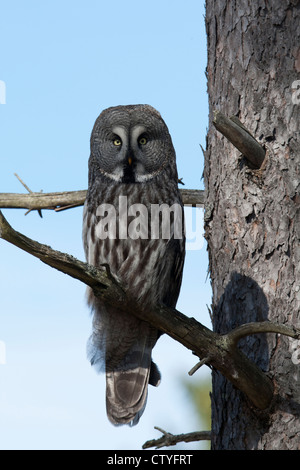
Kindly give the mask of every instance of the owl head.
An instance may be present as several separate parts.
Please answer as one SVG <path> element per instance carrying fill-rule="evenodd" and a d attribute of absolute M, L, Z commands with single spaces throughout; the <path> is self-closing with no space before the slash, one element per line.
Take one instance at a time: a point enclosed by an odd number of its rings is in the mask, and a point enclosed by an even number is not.
<path fill-rule="evenodd" d="M 167 127 L 159 112 L 149 105 L 130 105 L 111 107 L 103 111 L 96 120 L 91 136 L 91 155 L 90 160 L 93 173 L 97 172 L 118 183 L 143 183 L 151 180 L 168 168 L 176 170 L 175 153 L 171 138 Z"/>

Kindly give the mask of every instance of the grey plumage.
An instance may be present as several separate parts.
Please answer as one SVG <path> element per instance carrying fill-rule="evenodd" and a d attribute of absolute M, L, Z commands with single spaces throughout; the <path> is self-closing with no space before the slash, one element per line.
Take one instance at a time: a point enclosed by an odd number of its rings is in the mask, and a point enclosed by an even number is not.
<path fill-rule="evenodd" d="M 179 190 L 174 148 L 166 125 L 158 112 L 148 105 L 134 105 L 109 108 L 103 111 L 95 122 L 91 137 L 91 152 L 89 162 L 89 185 L 84 209 L 83 240 L 87 262 L 93 265 L 108 264 L 111 272 L 134 297 L 145 306 L 150 308 L 160 303 L 175 308 L 180 289 L 184 257 L 184 237 L 181 225 L 183 209 Z M 93 312 L 93 331 L 88 344 L 88 354 L 92 364 L 100 371 L 106 371 L 106 404 L 108 417 L 113 424 L 136 424 L 144 410 L 146 404 L 148 383 L 157 386 L 160 381 L 160 373 L 151 358 L 152 350 L 160 334 L 157 329 L 129 313 L 125 313 L 105 304 L 88 289 L 88 300 Z M 154 238 L 151 228 L 153 223 L 152 208 L 162 204 L 179 207 L 179 211 L 171 213 L 170 236 L 163 238 L 162 216 L 160 216 L 160 233 L 158 238 Z M 106 225 L 115 230 L 115 238 L 104 238 L 99 223 L 104 221 L 109 212 L 99 211 L 99 206 L 110 209 L 104 204 L 113 206 L 118 224 Z M 147 210 L 147 216 L 137 224 L 137 217 L 141 215 L 140 211 L 134 212 L 135 204 L 142 204 Z M 130 211 L 124 219 L 124 206 L 120 205 L 120 197 L 125 200 Z M 133 224 L 134 232 L 132 236 L 124 236 L 125 231 L 129 234 Z"/>

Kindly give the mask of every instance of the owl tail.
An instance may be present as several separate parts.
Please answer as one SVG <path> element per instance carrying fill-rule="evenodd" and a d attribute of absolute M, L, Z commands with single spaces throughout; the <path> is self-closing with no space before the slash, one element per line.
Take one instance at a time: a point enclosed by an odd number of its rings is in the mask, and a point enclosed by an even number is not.
<path fill-rule="evenodd" d="M 137 424 L 146 407 L 148 383 L 155 386 L 159 385 L 160 381 L 160 374 L 156 365 L 152 362 L 151 357 L 152 347 L 147 346 L 147 338 L 143 339 L 140 338 L 132 347 L 118 366 L 114 370 L 106 372 L 106 401 L 107 415 L 110 421 L 115 425 L 129 424 L 132 426 Z"/>

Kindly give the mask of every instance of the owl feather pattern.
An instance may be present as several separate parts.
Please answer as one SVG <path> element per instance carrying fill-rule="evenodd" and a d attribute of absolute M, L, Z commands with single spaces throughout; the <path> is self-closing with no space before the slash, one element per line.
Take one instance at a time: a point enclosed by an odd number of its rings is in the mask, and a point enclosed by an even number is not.
<path fill-rule="evenodd" d="M 89 183 L 83 218 L 83 241 L 87 262 L 95 266 L 108 265 L 111 273 L 134 298 L 144 306 L 150 308 L 160 304 L 175 307 L 180 290 L 185 250 L 182 201 L 178 187 L 175 153 L 167 127 L 158 111 L 147 105 L 115 106 L 104 110 L 96 120 L 91 137 L 91 152 L 89 162 Z M 93 313 L 93 330 L 88 345 L 88 353 L 91 363 L 97 370 L 106 372 L 106 405 L 108 418 L 114 424 L 137 424 L 146 406 L 148 384 L 156 386 L 160 383 L 160 373 L 152 358 L 152 350 L 161 333 L 148 323 L 137 318 L 130 312 L 124 312 L 105 304 L 88 289 L 88 301 Z M 153 219 L 153 208 L 161 208 L 162 204 L 170 209 L 167 237 L 164 233 L 163 211 L 159 210 L 158 218 Z"/>

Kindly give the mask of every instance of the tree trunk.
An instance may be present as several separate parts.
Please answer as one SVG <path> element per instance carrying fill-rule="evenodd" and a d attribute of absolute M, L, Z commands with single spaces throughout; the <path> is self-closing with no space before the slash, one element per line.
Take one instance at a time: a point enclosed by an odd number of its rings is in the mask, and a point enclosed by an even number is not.
<path fill-rule="evenodd" d="M 206 0 L 206 24 L 208 40 L 208 59 L 207 70 L 209 101 L 209 127 L 205 157 L 206 210 L 205 215 L 213 298 L 212 305 L 214 331 L 224 333 L 245 322 L 269 320 L 300 326 L 300 198 L 299 194 L 300 152 L 300 5 L 298 0 L 242 0 Z M 300 449 L 300 342 L 275 334 L 251 336 L 239 343 L 243 352 L 260 366 L 273 381 L 275 389 L 274 401 L 268 410 L 259 411 L 218 372 L 213 372 L 212 413 L 212 449 Z M 266 157 L 260 169 L 254 169 L 233 145 L 218 132 L 212 123 L 214 110 L 219 110 L 227 116 L 235 115 L 266 149 Z"/>

